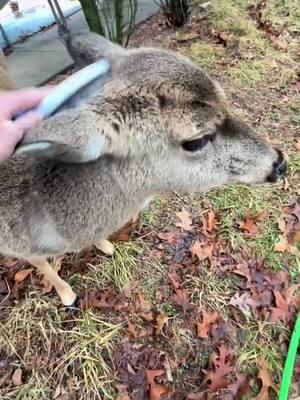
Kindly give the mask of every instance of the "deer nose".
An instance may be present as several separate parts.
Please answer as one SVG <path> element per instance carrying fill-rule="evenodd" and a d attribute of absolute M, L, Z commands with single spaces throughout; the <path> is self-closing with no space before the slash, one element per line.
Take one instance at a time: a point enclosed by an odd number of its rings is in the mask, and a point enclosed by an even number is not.
<path fill-rule="evenodd" d="M 286 174 L 288 165 L 286 159 L 285 159 L 283 154 L 280 150 L 276 150 L 278 154 L 278 159 L 274 164 L 274 171 L 278 178 L 284 177 Z"/>

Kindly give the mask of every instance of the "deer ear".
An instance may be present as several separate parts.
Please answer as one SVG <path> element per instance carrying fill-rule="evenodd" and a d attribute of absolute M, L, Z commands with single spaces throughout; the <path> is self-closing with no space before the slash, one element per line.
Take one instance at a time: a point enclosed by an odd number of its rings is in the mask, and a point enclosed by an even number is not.
<path fill-rule="evenodd" d="M 94 161 L 105 155 L 114 155 L 118 157 L 122 157 L 128 155 L 128 138 L 125 134 L 121 136 L 114 128 L 114 125 L 108 116 L 102 115 L 93 112 L 87 107 L 82 110 L 74 109 L 63 111 L 43 121 L 38 125 L 27 132 L 24 138 L 15 151 L 15 154 L 45 160 L 51 159 L 71 163 L 84 163 Z"/>
<path fill-rule="evenodd" d="M 92 32 L 86 33 L 78 33 L 76 34 L 69 31 L 65 37 L 65 40 L 69 54 L 78 66 L 83 67 L 92 63 L 102 58 L 106 58 L 111 61 L 116 60 L 122 56 L 126 54 L 126 50 L 120 46 L 111 42 L 105 38 L 97 34 Z"/>
<path fill-rule="evenodd" d="M 67 161 L 68 158 L 72 162 L 74 162 L 76 158 L 75 154 L 70 153 L 70 149 L 66 146 L 62 144 L 56 143 L 49 141 L 42 141 L 38 142 L 30 143 L 18 146 L 15 151 L 16 155 L 31 157 L 44 160 L 49 159 L 54 159 Z M 78 154 L 77 157 L 78 160 Z"/>

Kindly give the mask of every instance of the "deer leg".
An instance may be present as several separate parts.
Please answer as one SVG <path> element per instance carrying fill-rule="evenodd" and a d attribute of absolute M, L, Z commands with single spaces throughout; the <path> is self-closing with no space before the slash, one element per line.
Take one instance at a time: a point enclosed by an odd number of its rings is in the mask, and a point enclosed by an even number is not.
<path fill-rule="evenodd" d="M 94 244 L 96 248 L 97 248 L 102 251 L 105 255 L 110 256 L 112 256 L 114 253 L 115 249 L 113 244 L 109 241 L 105 239 L 102 239 L 100 240 Z"/>
<path fill-rule="evenodd" d="M 76 296 L 69 284 L 59 277 L 58 273 L 51 267 L 49 263 L 45 258 L 41 257 L 32 257 L 27 260 L 40 271 L 50 283 L 52 283 L 62 301 L 65 306 L 71 306 L 76 301 Z"/>

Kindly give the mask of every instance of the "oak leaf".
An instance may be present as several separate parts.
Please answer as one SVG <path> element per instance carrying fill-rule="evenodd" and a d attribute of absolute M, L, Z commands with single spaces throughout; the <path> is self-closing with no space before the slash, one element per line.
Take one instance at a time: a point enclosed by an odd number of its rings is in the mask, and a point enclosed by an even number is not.
<path fill-rule="evenodd" d="M 243 221 L 239 223 L 239 228 L 247 234 L 253 236 L 257 235 L 259 232 L 259 230 L 256 224 L 256 220 L 254 218 L 248 217 Z"/>
<path fill-rule="evenodd" d="M 161 395 L 165 394 L 169 392 L 169 388 L 163 385 L 158 384 L 155 382 L 155 378 L 162 375 L 164 372 L 164 370 L 147 370 L 146 373 L 147 380 L 147 384 L 150 385 L 150 400 L 159 400 L 161 399 Z"/>
<path fill-rule="evenodd" d="M 259 393 L 253 400 L 269 400 L 269 388 L 273 389 L 277 394 L 278 390 L 276 386 L 273 382 L 269 374 L 268 369 L 267 363 L 263 360 L 261 360 L 260 370 L 259 371 L 258 375 L 258 379 L 260 379 L 262 383 L 262 385 L 261 389 Z"/>
<path fill-rule="evenodd" d="M 18 386 L 22 385 L 22 369 L 20 368 L 16 368 L 12 376 L 12 379 L 14 386 Z"/>
<path fill-rule="evenodd" d="M 168 275 L 168 276 L 171 281 L 172 285 L 175 290 L 180 288 L 181 283 L 179 275 L 178 276 L 177 272 L 170 272 Z"/>
<path fill-rule="evenodd" d="M 197 327 L 197 336 L 203 339 L 207 339 L 209 337 L 209 333 L 211 332 L 212 325 L 220 319 L 220 315 L 217 311 L 213 311 L 212 313 L 204 311 L 203 309 L 202 316 L 202 322 L 198 322 Z"/>
<path fill-rule="evenodd" d="M 234 305 L 232 306 L 236 307 L 241 310 L 244 315 L 248 317 L 251 316 L 251 307 L 253 304 L 250 293 L 246 292 L 245 292 L 240 295 L 237 293 L 230 299 L 229 304 Z"/>
<path fill-rule="evenodd" d="M 167 324 L 169 319 L 168 316 L 162 314 L 158 314 L 156 318 L 156 335 L 160 335 L 165 324 Z"/>
<path fill-rule="evenodd" d="M 214 246 L 215 245 L 211 244 L 207 246 L 202 246 L 199 240 L 196 240 L 193 245 L 191 249 L 191 251 L 192 255 L 196 255 L 200 262 L 201 261 L 206 260 L 204 259 L 209 258 L 212 256 L 214 248 Z"/>
<path fill-rule="evenodd" d="M 20 283 L 24 281 L 32 272 L 35 269 L 31 268 L 28 268 L 30 269 L 24 269 L 19 271 L 15 274 L 14 279 L 16 283 Z"/>
<path fill-rule="evenodd" d="M 234 371 L 235 367 L 232 364 L 234 356 L 233 350 L 227 349 L 223 343 L 218 349 L 220 354 L 213 353 L 210 360 L 214 367 L 214 371 L 203 371 L 206 376 L 205 377 L 203 383 L 208 384 L 211 391 L 214 392 L 218 391 L 218 390 L 226 387 L 229 385 L 229 381 L 226 379 L 227 375 Z"/>
<path fill-rule="evenodd" d="M 180 212 L 175 213 L 176 215 L 180 220 L 180 222 L 177 222 L 175 225 L 179 227 L 180 227 L 186 231 L 190 231 L 193 229 L 191 215 L 187 210 L 184 209 Z"/>

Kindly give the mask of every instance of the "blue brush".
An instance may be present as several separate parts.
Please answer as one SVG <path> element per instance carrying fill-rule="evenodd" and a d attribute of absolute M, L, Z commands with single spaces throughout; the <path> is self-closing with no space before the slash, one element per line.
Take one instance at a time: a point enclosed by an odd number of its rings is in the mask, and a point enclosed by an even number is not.
<path fill-rule="evenodd" d="M 103 77 L 110 71 L 110 64 L 105 58 L 99 61 L 91 64 L 65 79 L 62 83 L 58 84 L 53 90 L 39 105 L 35 110 L 28 110 L 15 116 L 13 119 L 16 120 L 29 111 L 38 111 L 42 116 L 44 120 L 49 117 L 64 106 L 72 107 L 72 100 L 77 100 L 77 105 L 80 100 L 84 100 L 85 96 L 89 94 L 91 85 L 95 80 L 94 89 L 98 86 L 96 82 L 99 78 Z M 22 142 L 17 145 L 15 149 L 15 154 L 26 154 L 35 153 L 37 150 L 46 152 L 49 147 L 49 143 L 46 141 L 40 141 L 35 143 L 22 144 Z"/>
<path fill-rule="evenodd" d="M 38 111 L 43 117 L 44 120 L 56 112 L 60 107 L 74 96 L 80 91 L 91 83 L 98 78 L 105 75 L 109 72 L 110 66 L 109 62 L 105 59 L 99 61 L 89 65 L 75 73 L 67 78 L 54 89 L 39 105 L 34 111 Z M 25 112 L 19 114 L 13 119 L 17 119 L 29 111 L 25 111 Z"/>

